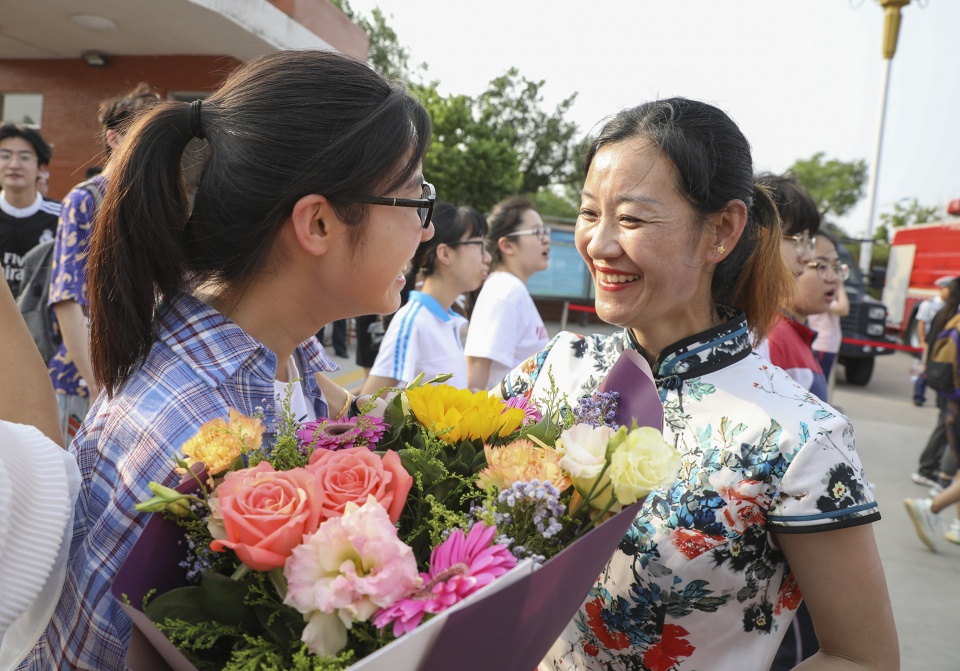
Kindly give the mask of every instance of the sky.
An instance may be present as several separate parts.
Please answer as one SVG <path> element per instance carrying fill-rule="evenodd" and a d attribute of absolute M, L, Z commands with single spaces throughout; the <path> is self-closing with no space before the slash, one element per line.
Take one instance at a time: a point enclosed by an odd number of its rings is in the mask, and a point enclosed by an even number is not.
<path fill-rule="evenodd" d="M 883 11 L 876 0 L 590 0 L 586 2 L 517 0 L 349 0 L 354 11 L 368 16 L 376 5 L 391 17 L 389 23 L 415 63 L 426 62 L 430 79 L 439 80 L 441 93 L 478 95 L 492 79 L 514 66 L 528 79 L 546 81 L 543 92 L 548 110 L 575 91 L 579 96 L 567 117 L 587 133 L 608 115 L 648 100 L 678 95 L 712 102 L 730 115 L 751 142 L 756 171 L 783 172 L 795 161 L 821 151 L 844 162 L 864 158 L 872 171 L 881 105 L 884 62 L 882 57 Z M 892 64 L 877 191 L 877 214 L 890 211 L 896 202 L 914 198 L 924 205 L 944 207 L 960 193 L 960 0 L 914 0 L 904 9 L 898 48 Z M 867 198 L 837 223 L 854 236 L 867 232 Z"/>

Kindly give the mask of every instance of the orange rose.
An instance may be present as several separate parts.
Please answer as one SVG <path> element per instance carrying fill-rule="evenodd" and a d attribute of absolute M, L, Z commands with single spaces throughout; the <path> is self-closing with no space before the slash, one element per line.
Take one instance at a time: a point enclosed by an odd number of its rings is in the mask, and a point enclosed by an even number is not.
<path fill-rule="evenodd" d="M 373 495 L 388 513 L 391 520 L 394 524 L 398 521 L 414 479 L 404 470 L 397 452 L 388 451 L 382 459 L 366 447 L 356 447 L 343 450 L 317 450 L 312 453 L 309 465 L 304 468 L 316 475 L 322 495 L 322 519 L 342 516 L 348 502 L 363 505 L 369 495 Z"/>
<path fill-rule="evenodd" d="M 278 472 L 267 462 L 261 462 L 256 467 L 230 472 L 216 492 L 227 540 L 213 540 L 209 546 L 215 551 L 233 550 L 242 563 L 254 570 L 263 571 L 283 567 L 293 548 L 301 544 L 305 535 L 311 534 L 317 530 L 322 516 L 321 497 L 317 477 L 302 468 Z"/>

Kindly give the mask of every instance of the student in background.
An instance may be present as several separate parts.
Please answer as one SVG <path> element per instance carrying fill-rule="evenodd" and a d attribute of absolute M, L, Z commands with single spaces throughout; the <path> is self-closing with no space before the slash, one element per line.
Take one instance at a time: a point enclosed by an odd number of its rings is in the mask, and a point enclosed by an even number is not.
<path fill-rule="evenodd" d="M 56 230 L 56 240 L 49 298 L 55 317 L 54 327 L 62 336 L 62 344 L 48 364 L 58 402 L 65 444 L 69 446 L 99 389 L 94 379 L 89 344 L 87 265 L 90 238 L 99 204 L 104 199 L 112 170 L 111 159 L 121 144 L 129 124 L 138 113 L 154 105 L 160 97 L 142 82 L 127 95 L 101 103 L 98 117 L 101 127 L 103 146 L 109 160 L 103 171 L 73 188 L 65 197 Z"/>
<path fill-rule="evenodd" d="M 5 279 L 15 298 L 19 295 L 23 272 L 23 257 L 38 244 L 54 239 L 61 207 L 60 203 L 45 198 L 40 186 L 42 173 L 46 171 L 52 156 L 52 149 L 38 130 L 19 124 L 7 122 L 0 125 L 0 220 L 0 261 Z"/>
<path fill-rule="evenodd" d="M 468 332 L 465 347 L 468 373 L 467 384 L 471 389 L 489 389 L 495 387 L 510 370 L 546 345 L 549 339 L 541 317 L 526 286 L 527 281 L 533 274 L 548 269 L 550 249 L 550 231 L 531 202 L 519 195 L 496 204 L 487 218 L 489 226 L 487 242 L 493 261 L 491 272 L 479 294 L 471 314 L 471 326 Z"/>
<path fill-rule="evenodd" d="M 467 370 L 460 333 L 468 321 L 452 309 L 458 295 L 478 289 L 487 275 L 490 259 L 485 247 L 484 237 L 487 232 L 487 223 L 479 212 L 469 207 L 460 207 L 438 202 L 434 210 L 433 218 L 436 231 L 434 237 L 420 245 L 407 275 L 407 284 L 412 286 L 418 273 L 424 277 L 421 291 L 411 290 L 408 301 L 392 318 L 384 336 L 369 376 L 361 389 L 361 394 L 374 394 L 382 388 L 409 382 L 422 372 L 428 380 L 439 374 L 454 374 L 447 384 L 461 388 L 467 386 Z"/>

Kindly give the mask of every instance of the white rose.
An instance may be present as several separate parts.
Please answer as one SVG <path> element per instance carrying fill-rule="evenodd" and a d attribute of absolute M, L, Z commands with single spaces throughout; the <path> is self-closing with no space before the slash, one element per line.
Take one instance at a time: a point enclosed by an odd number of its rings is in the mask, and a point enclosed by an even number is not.
<path fill-rule="evenodd" d="M 625 439 L 612 454 L 609 473 L 618 502 L 623 505 L 629 505 L 647 496 L 651 490 L 666 486 L 675 480 L 681 464 L 680 456 L 676 449 L 665 442 L 660 431 L 649 427 L 639 427 L 628 432 Z"/>
<path fill-rule="evenodd" d="M 562 452 L 562 456 L 558 463 L 561 468 L 568 473 L 576 490 L 585 496 L 591 491 L 606 462 L 607 445 L 615 430 L 605 426 L 593 427 L 587 424 L 577 424 L 562 433 L 558 441 L 558 447 Z M 603 483 L 599 483 L 594 493 L 599 492 Z M 608 480 L 605 473 L 604 481 Z"/>

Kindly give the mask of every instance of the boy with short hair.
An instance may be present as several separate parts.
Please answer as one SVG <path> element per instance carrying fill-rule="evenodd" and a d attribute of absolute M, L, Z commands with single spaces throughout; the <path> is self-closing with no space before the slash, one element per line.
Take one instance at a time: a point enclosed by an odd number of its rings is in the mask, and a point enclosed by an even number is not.
<path fill-rule="evenodd" d="M 54 239 L 61 206 L 59 202 L 45 198 L 38 189 L 38 180 L 49 164 L 52 154 L 52 148 L 37 130 L 20 124 L 8 122 L 0 124 L 0 213 L 0 260 L 5 278 L 14 296 L 19 295 L 23 272 L 23 257 L 38 244 Z"/>

